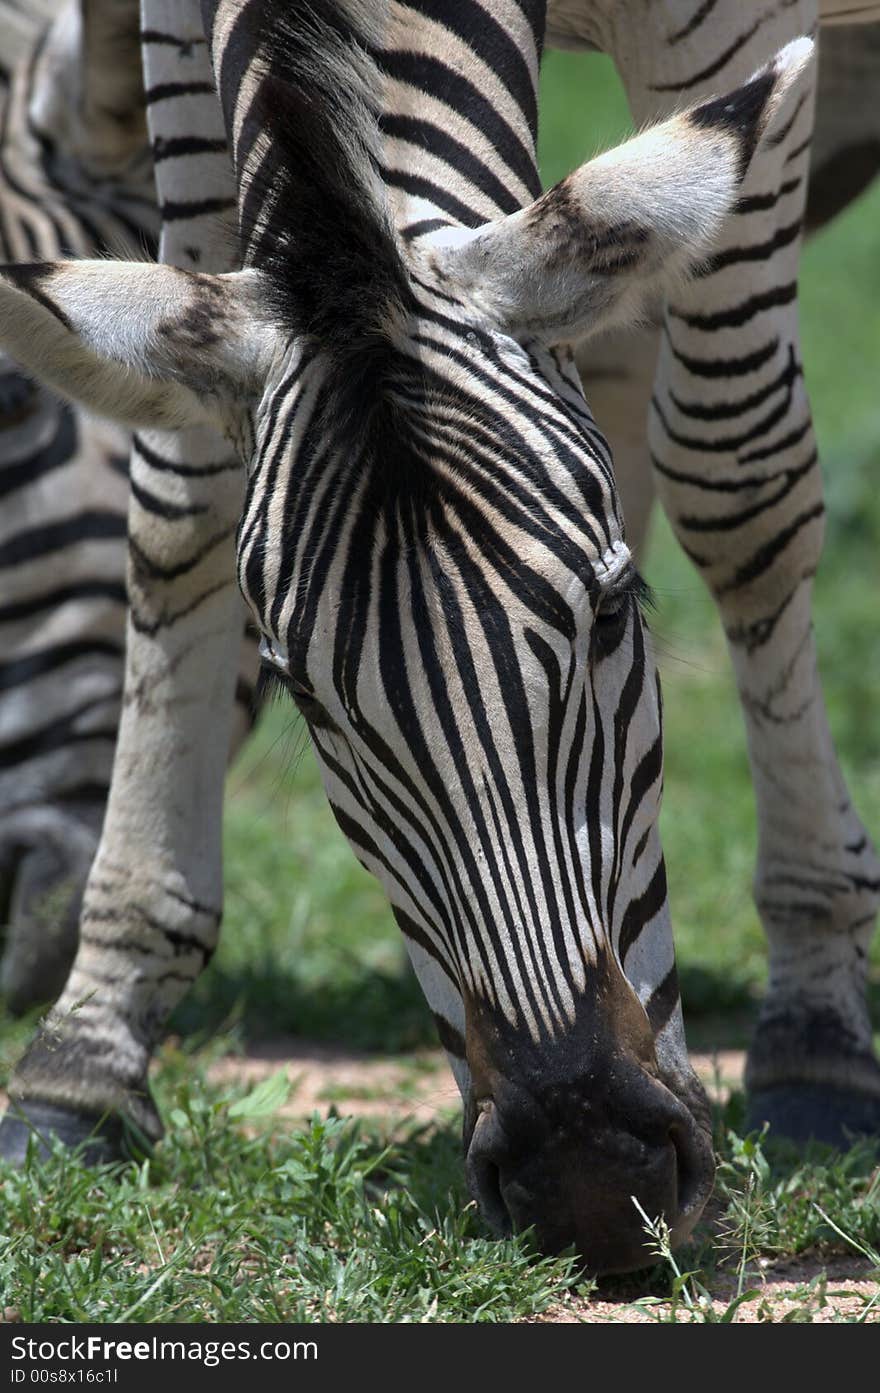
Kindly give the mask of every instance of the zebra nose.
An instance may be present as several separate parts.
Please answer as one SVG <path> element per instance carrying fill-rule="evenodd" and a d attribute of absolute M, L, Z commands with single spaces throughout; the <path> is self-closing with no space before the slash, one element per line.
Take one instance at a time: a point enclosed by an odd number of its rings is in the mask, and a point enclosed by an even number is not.
<path fill-rule="evenodd" d="M 657 1095 L 638 1126 L 604 1121 L 587 1128 L 569 1125 L 548 1126 L 539 1138 L 531 1126 L 526 1132 L 492 1102 L 483 1105 L 468 1148 L 466 1166 L 469 1186 L 491 1228 L 499 1237 L 533 1227 L 540 1250 L 550 1254 L 574 1246 L 589 1272 L 598 1275 L 631 1271 L 650 1265 L 654 1257 L 645 1219 L 664 1218 L 675 1246 L 687 1237 L 699 1217 L 711 1188 L 713 1175 L 712 1148 L 683 1105 L 658 1084 Z"/>
<path fill-rule="evenodd" d="M 489 1102 L 482 1107 L 467 1150 L 465 1166 L 467 1183 L 472 1196 L 477 1200 L 481 1212 L 495 1235 L 499 1237 L 509 1236 L 513 1230 L 512 1218 L 503 1194 L 502 1179 L 509 1162 L 510 1147 L 493 1102 Z"/>

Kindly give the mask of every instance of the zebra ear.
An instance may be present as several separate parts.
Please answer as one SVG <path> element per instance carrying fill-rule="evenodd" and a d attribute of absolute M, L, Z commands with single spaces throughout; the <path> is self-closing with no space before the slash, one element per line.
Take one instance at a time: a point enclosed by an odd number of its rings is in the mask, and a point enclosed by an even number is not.
<path fill-rule="evenodd" d="M 214 276 L 184 272 L 165 265 L 106 261 L 71 261 L 0 267 L 0 346 L 31 374 L 95 412 L 135 427 L 179 428 L 207 423 L 223 426 L 223 413 L 249 403 L 261 393 L 276 337 L 258 295 L 259 273 L 250 271 Z"/>
<path fill-rule="evenodd" d="M 435 255 L 442 269 L 488 321 L 518 339 L 552 344 L 580 340 L 593 332 L 638 319 L 650 303 L 686 275 L 708 251 L 732 206 L 753 152 L 782 104 L 783 98 L 810 60 L 814 44 L 806 38 L 793 41 L 745 85 L 724 98 L 706 102 L 653 128 L 577 169 L 525 209 L 472 232 L 457 229 L 434 238 Z"/>

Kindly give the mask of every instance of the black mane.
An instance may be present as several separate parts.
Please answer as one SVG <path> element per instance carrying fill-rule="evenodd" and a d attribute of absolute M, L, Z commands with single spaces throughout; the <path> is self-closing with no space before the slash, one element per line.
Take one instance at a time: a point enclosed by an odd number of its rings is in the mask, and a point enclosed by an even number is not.
<path fill-rule="evenodd" d="M 351 0 L 249 0 L 236 15 L 222 50 L 214 44 L 216 75 L 236 169 L 243 264 L 264 273 L 267 298 L 278 321 L 328 359 L 335 388 L 333 410 L 338 425 L 349 419 L 354 427 L 384 409 L 388 380 L 400 358 L 401 329 L 411 306 L 409 281 L 378 173 L 380 73 L 370 55 L 369 6 Z M 202 0 L 203 16 L 209 36 L 222 2 Z M 264 154 L 257 169 L 247 168 L 257 152 Z"/>

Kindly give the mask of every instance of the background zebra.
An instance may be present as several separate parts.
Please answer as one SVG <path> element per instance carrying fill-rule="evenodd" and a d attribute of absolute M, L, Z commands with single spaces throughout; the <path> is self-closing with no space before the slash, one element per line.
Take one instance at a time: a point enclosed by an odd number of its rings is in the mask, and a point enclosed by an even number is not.
<path fill-rule="evenodd" d="M 847 792 L 828 728 L 811 624 L 812 582 L 821 549 L 824 513 L 821 478 L 801 364 L 797 318 L 797 262 L 804 221 L 813 112 L 812 91 L 805 90 L 771 148 L 776 153 L 739 199 L 725 244 L 666 307 L 649 414 L 648 444 L 657 487 L 679 540 L 713 592 L 727 637 L 745 720 L 758 814 L 759 847 L 754 894 L 770 948 L 770 982 L 747 1064 L 752 1116 L 792 1135 L 841 1139 L 843 1129 L 875 1131 L 880 1123 L 880 1078 L 865 995 L 867 956 L 880 890 L 880 864 Z M 612 52 L 637 120 L 674 108 L 708 83 L 728 82 L 754 64 L 757 53 L 791 35 L 790 25 L 807 33 L 821 16 L 877 19 L 877 6 L 791 4 L 774 11 L 727 5 L 653 4 L 567 4 L 551 11 L 550 32 Z M 840 113 L 837 93 L 870 90 L 876 47 L 850 35 L 836 43 L 838 62 L 828 75 L 829 134 L 820 148 L 816 217 L 830 210 L 874 173 L 878 151 L 869 125 L 847 101 Z M 828 201 L 842 151 L 842 188 Z"/>
<path fill-rule="evenodd" d="M 0 692 L 0 904 L 6 926 L 2 989 L 13 1010 L 50 998 L 60 991 L 72 958 L 81 890 L 96 847 L 109 782 L 121 697 L 124 635 L 128 436 L 122 428 L 90 416 L 28 381 L 5 356 L 2 365 L 0 591 Z M 52 36 L 45 34 L 53 6 L 35 4 L 27 15 L 7 3 L 2 12 L 5 75 L 0 143 L 0 246 L 4 260 L 18 261 L 107 252 L 138 255 L 153 245 L 158 224 L 136 67 L 137 26 L 130 23 L 122 62 L 107 68 L 101 33 L 93 33 L 93 52 L 79 55 L 74 6 Z M 122 74 L 122 89 L 107 89 Z M 113 117 L 117 101 L 125 119 Z"/>
<path fill-rule="evenodd" d="M 73 960 L 82 890 L 97 844 L 109 787 L 122 693 L 125 622 L 125 549 L 130 432 L 65 402 L 27 379 L 4 357 L 0 379 L 0 496 L 3 502 L 0 543 L 0 911 L 5 927 L 0 986 L 8 1007 L 17 1012 L 56 997 Z M 0 10 L 5 70 L 0 138 L 0 255 L 4 261 L 48 261 L 67 256 L 154 254 L 159 221 L 145 118 L 137 7 L 105 0 L 35 3 L 24 13 L 9 0 Z M 255 647 L 249 640 L 242 649 L 235 745 L 249 728 L 254 708 Z"/>

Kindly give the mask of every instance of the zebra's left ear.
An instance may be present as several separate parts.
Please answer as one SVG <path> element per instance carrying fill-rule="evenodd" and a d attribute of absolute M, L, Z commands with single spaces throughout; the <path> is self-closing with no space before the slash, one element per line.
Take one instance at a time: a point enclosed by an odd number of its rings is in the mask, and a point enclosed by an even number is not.
<path fill-rule="evenodd" d="M 165 265 L 106 261 L 57 262 L 0 267 L 0 346 L 36 378 L 93 411 L 135 427 L 179 428 L 206 423 L 222 426 L 223 410 L 247 405 L 261 394 L 277 336 L 259 297 L 259 272 L 247 271 L 215 276 L 184 272 Z"/>
<path fill-rule="evenodd" d="M 734 202 L 751 157 L 793 84 L 808 65 L 814 45 L 805 37 L 788 45 L 744 86 L 723 98 L 706 102 L 655 127 L 576 170 L 525 209 L 474 231 L 454 230 L 435 236 L 433 254 L 442 270 L 488 321 L 516 338 L 552 344 L 581 339 L 599 330 L 637 320 L 654 298 L 682 279 L 709 250 Z"/>

